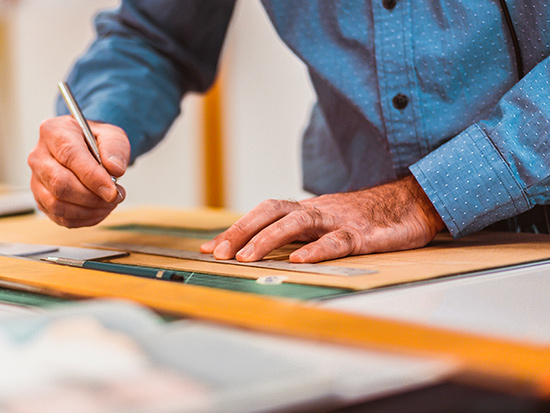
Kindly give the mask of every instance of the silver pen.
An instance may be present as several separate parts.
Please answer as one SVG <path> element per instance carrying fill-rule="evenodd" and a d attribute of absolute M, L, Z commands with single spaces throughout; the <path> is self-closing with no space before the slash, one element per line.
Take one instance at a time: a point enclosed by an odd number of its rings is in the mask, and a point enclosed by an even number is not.
<path fill-rule="evenodd" d="M 79 125 L 84 135 L 87 144 L 90 151 L 100 165 L 104 167 L 100 155 L 96 139 L 91 130 L 88 123 L 83 114 L 67 83 L 65 82 L 59 82 L 58 87 L 65 102 L 71 114 Z M 115 177 L 111 176 L 112 181 L 116 184 L 117 181 Z"/>

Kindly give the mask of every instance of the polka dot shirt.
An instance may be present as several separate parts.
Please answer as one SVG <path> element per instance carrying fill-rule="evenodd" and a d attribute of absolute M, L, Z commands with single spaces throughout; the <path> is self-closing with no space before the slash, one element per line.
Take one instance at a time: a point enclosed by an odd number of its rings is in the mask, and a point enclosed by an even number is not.
<path fill-rule="evenodd" d="M 281 36 L 309 67 L 320 100 L 304 139 L 304 183 L 318 193 L 361 188 L 404 176 L 411 171 L 422 186 L 454 236 L 458 237 L 529 209 L 536 203 L 550 203 L 550 58 L 550 3 L 545 1 L 507 1 L 527 74 L 519 83 L 513 42 L 499 1 L 449 0 L 418 0 L 310 1 L 298 2 L 274 0 L 263 2 Z"/>
<path fill-rule="evenodd" d="M 263 5 L 283 41 L 307 65 L 318 99 L 304 136 L 302 151 L 305 188 L 317 194 L 357 189 L 397 179 L 413 172 L 454 236 L 468 234 L 498 220 L 515 215 L 541 203 L 550 203 L 550 4 L 545 0 L 506 0 L 517 37 L 526 75 L 518 82 L 515 49 L 499 0 L 262 0 Z M 99 36 L 76 64 L 68 77 L 87 117 L 122 126 L 130 135 L 133 159 L 158 142 L 178 113 L 181 96 L 189 91 L 204 91 L 213 80 L 218 56 L 234 5 L 233 0 L 218 0 L 215 7 L 196 7 L 180 0 L 123 0 L 119 9 L 102 13 L 95 21 Z M 59 114 L 67 110 L 59 101 Z"/>

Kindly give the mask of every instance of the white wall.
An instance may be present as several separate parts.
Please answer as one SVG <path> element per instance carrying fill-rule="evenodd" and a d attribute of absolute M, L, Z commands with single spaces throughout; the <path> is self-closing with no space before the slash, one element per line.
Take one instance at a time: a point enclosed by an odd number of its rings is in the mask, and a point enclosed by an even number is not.
<path fill-rule="evenodd" d="M 277 38 L 257 0 L 241 0 L 238 4 L 227 42 L 223 65 L 226 92 L 224 104 L 226 110 L 228 207 L 244 213 L 265 198 L 302 198 L 307 195 L 300 190 L 299 141 L 313 99 L 304 68 Z M 1 179 L 17 186 L 27 186 L 31 174 L 26 164 L 26 156 L 37 140 L 39 123 L 44 119 L 53 115 L 53 104 L 57 81 L 63 78 L 71 63 L 92 38 L 91 18 L 97 9 L 116 5 L 118 0 L 20 0 L 7 19 L 8 38 L 4 45 L 6 58 L 0 60 L 4 67 L 2 85 L 12 85 L 0 94 L 0 143 Z M 201 204 L 199 145 L 200 123 L 199 97 L 191 96 L 183 103 L 184 116 L 178 120 L 163 143 L 152 152 L 140 158 L 121 181 L 129 193 L 125 205 L 150 203 L 185 206 L 197 206 Z"/>
<path fill-rule="evenodd" d="M 229 169 L 229 205 L 239 211 L 247 211 L 266 198 L 302 199 L 308 195 L 301 190 L 300 151 L 300 137 L 306 125 L 313 99 L 313 93 L 309 84 L 305 67 L 280 41 L 257 0 L 246 0 L 238 2 L 229 35 L 223 69 L 227 78 L 226 97 Z"/>

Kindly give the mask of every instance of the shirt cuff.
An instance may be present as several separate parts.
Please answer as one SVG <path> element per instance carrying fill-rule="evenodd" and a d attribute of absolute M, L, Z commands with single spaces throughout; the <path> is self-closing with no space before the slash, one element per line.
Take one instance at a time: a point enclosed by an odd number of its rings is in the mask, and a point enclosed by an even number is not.
<path fill-rule="evenodd" d="M 475 124 L 410 167 L 411 171 L 437 210 L 453 237 L 457 238 L 479 230 L 494 222 L 516 215 L 532 207 L 521 186 L 509 167 L 488 137 L 476 124 Z"/>

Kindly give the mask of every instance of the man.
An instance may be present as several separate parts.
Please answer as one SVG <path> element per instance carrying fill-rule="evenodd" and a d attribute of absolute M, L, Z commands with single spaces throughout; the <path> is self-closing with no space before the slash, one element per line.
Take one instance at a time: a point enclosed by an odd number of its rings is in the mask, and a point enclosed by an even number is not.
<path fill-rule="evenodd" d="M 296 240 L 309 242 L 289 256 L 294 262 L 313 262 L 356 254 L 424 247 L 445 226 L 457 238 L 550 201 L 550 58 L 550 4 L 540 1 L 509 2 L 511 19 L 507 21 L 508 7 L 504 1 L 442 0 L 365 0 L 327 1 L 262 0 L 283 41 L 307 64 L 318 99 L 303 142 L 304 188 L 322 196 L 298 202 L 267 200 L 222 234 L 200 248 L 220 259 L 258 260 L 277 247 Z M 159 142 L 178 112 L 180 99 L 187 91 L 203 91 L 212 83 L 220 50 L 234 4 L 231 0 L 123 0 L 120 8 L 97 16 L 97 39 L 75 65 L 68 79 L 89 120 L 98 140 L 105 170 L 99 167 L 86 148 L 77 125 L 68 115 L 43 122 L 38 143 L 28 159 L 33 172 L 31 185 L 40 209 L 56 222 L 69 227 L 95 225 L 123 200 L 108 175 L 121 176 L 130 162 Z M 67 112 L 63 104 L 58 105 L 60 115 Z M 529 225 L 542 221 L 539 215 Z M 524 67 L 527 74 L 518 82 Z"/>

